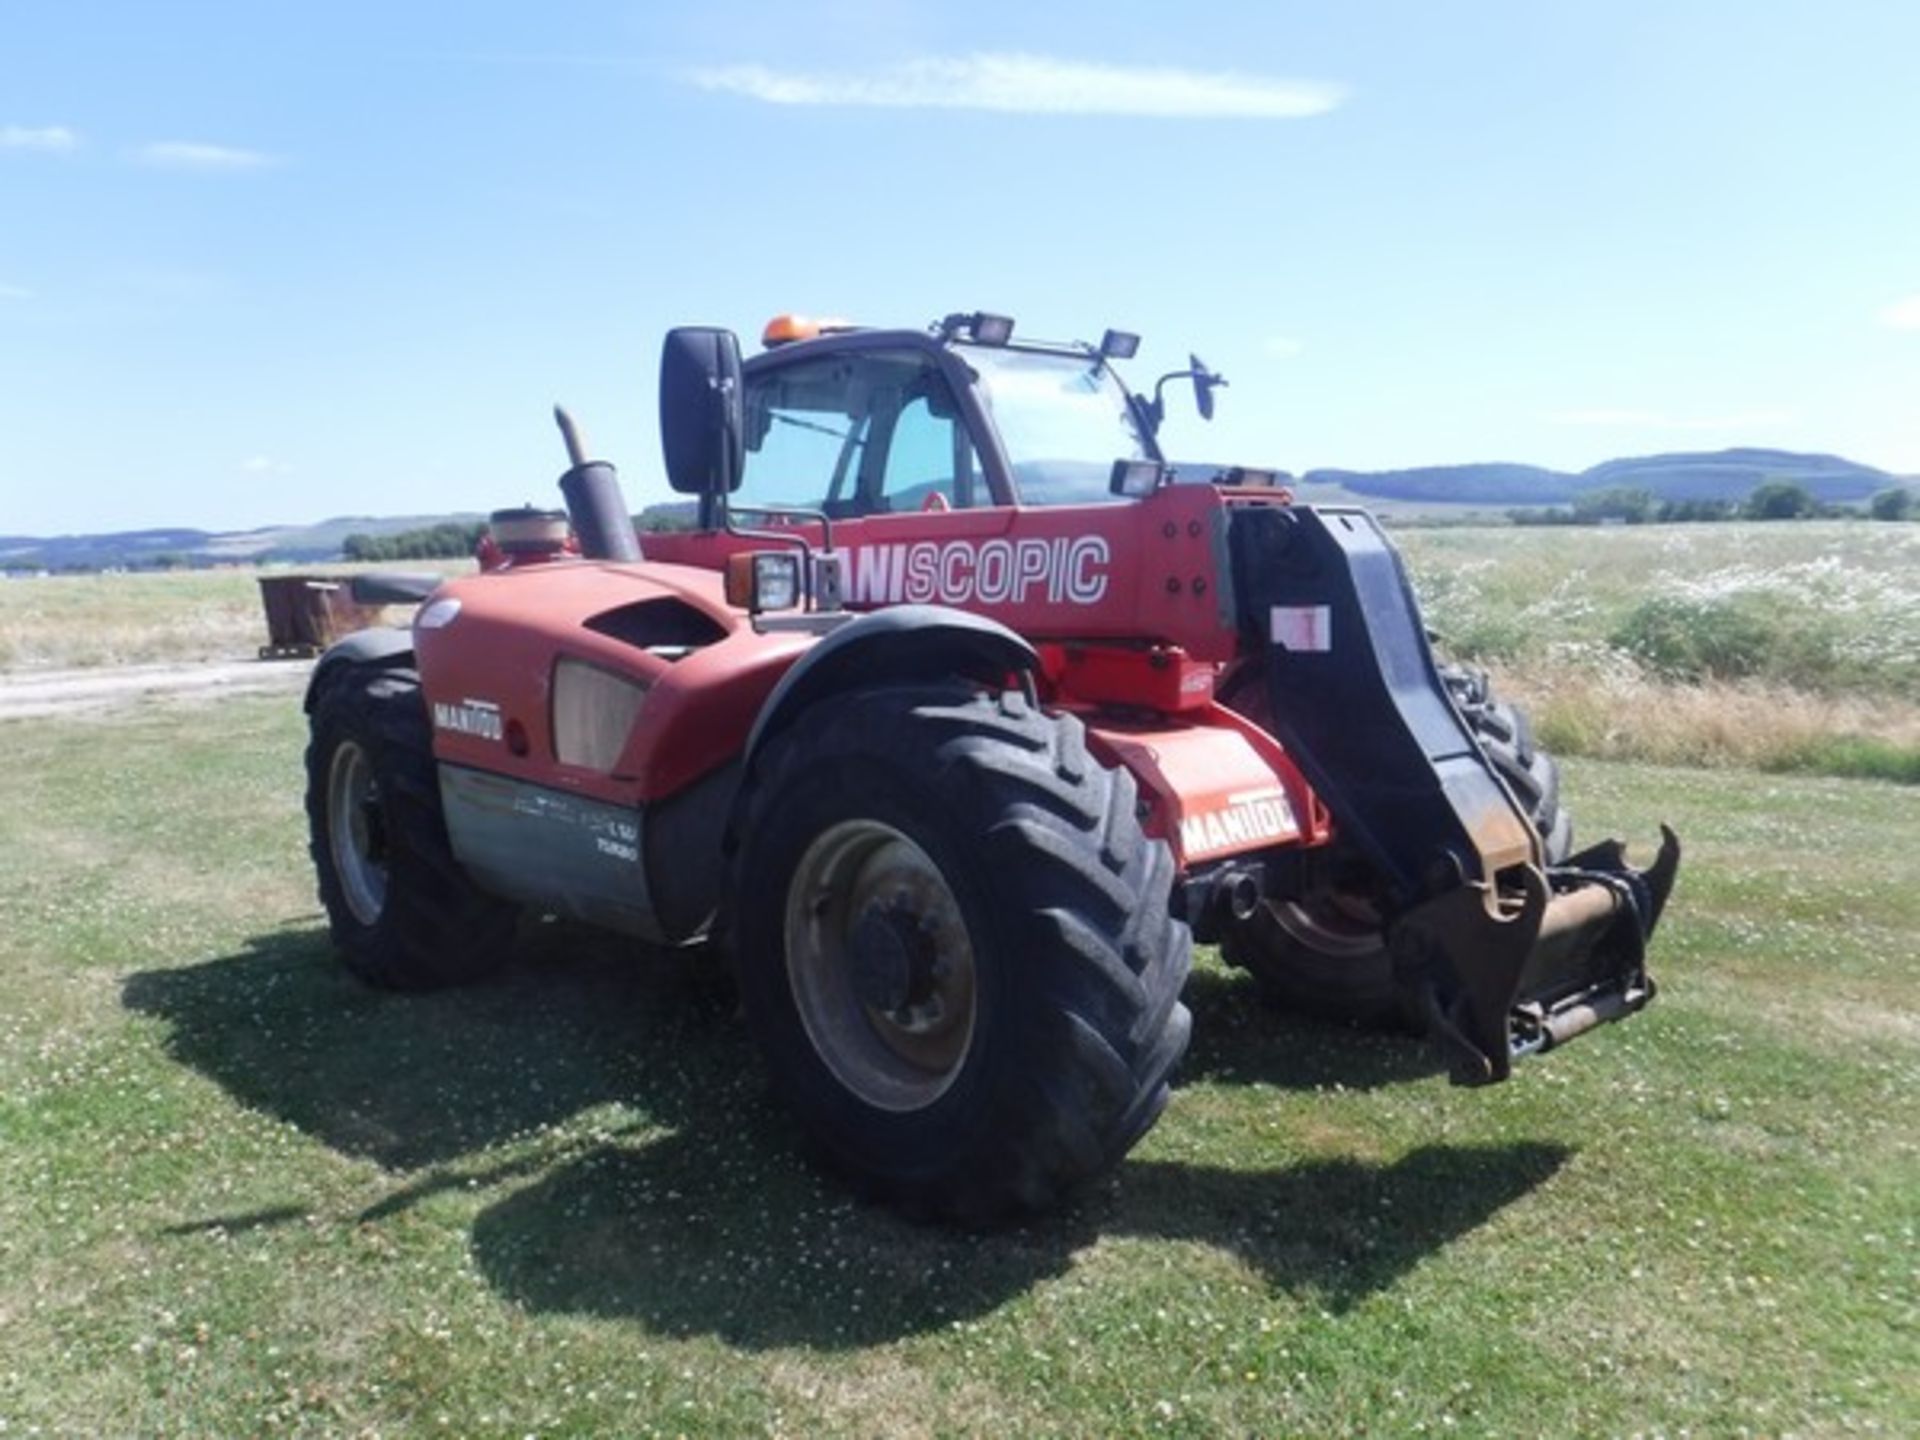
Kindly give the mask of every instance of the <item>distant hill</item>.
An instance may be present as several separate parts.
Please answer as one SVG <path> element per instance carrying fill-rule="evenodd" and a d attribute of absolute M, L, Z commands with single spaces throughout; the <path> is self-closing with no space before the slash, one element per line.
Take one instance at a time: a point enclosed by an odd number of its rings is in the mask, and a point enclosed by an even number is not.
<path fill-rule="evenodd" d="M 1899 482 L 1887 472 L 1835 456 L 1738 447 L 1711 453 L 1681 453 L 1608 461 L 1587 470 L 1580 476 L 1584 490 L 1626 487 L 1648 489 L 1662 499 L 1744 499 L 1757 485 L 1774 480 L 1787 480 L 1802 486 L 1817 499 L 1829 503 L 1859 503 Z"/>
<path fill-rule="evenodd" d="M 463 514 L 458 516 L 338 517 L 307 525 L 272 526 L 248 531 L 218 532 L 181 528 L 164 528 L 99 534 L 48 537 L 0 536 L 0 565 L 12 568 L 75 569 L 146 568 L 169 562 L 194 565 L 272 562 L 313 563 L 339 560 L 345 537 L 355 533 L 380 535 L 451 521 L 479 521 L 483 516 Z"/>
<path fill-rule="evenodd" d="M 1325 469 L 1308 471 L 1303 478 L 1303 498 L 1311 500 L 1315 484 L 1336 485 L 1353 494 L 1413 502 L 1506 507 L 1563 505 L 1585 492 L 1621 487 L 1646 489 L 1662 500 L 1744 500 L 1756 486 L 1774 479 L 1796 482 L 1823 503 L 1859 503 L 1901 481 L 1887 472 L 1836 456 L 1740 447 L 1715 452 L 1676 453 L 1607 461 L 1575 474 L 1519 464 L 1494 463 L 1428 467 L 1372 472 Z"/>
<path fill-rule="evenodd" d="M 1337 485 L 1354 494 L 1415 502 L 1490 506 L 1549 505 L 1569 502 L 1582 486 L 1578 476 L 1529 465 L 1505 463 L 1485 463 L 1370 472 L 1329 469 L 1310 470 L 1302 478 L 1303 485 Z"/>

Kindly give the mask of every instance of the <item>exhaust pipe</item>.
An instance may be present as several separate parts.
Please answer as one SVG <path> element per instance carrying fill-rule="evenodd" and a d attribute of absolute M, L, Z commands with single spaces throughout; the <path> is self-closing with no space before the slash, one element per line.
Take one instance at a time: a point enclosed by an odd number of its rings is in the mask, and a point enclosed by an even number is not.
<path fill-rule="evenodd" d="M 1261 886 L 1259 878 L 1247 869 L 1231 869 L 1221 873 L 1213 885 L 1213 904 L 1235 922 L 1243 923 L 1251 919 L 1258 909 L 1261 898 Z"/>
<path fill-rule="evenodd" d="M 558 480 L 572 527 L 579 540 L 582 555 L 587 558 L 637 563 L 642 557 L 614 466 L 608 462 L 587 460 L 574 422 L 564 408 L 556 405 L 554 415 L 567 449 L 571 468 Z"/>

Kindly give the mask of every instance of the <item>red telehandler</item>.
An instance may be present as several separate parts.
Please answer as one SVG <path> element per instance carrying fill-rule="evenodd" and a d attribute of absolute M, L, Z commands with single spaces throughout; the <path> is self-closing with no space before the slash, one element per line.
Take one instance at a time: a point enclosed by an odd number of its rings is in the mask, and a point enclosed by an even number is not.
<path fill-rule="evenodd" d="M 1198 361 L 1137 394 L 1115 372 L 1138 338 L 1110 330 L 1098 345 L 1027 342 L 1006 317 L 972 312 L 918 332 L 777 320 L 749 361 L 724 330 L 675 329 L 662 352 L 661 419 L 668 480 L 688 500 L 685 530 L 637 537 L 611 465 L 587 459 L 566 415 L 565 512 L 499 512 L 487 567 L 467 578 L 363 576 L 361 599 L 419 601 L 412 629 L 361 631 L 322 656 L 308 690 L 311 849 L 334 940 L 348 965 L 374 985 L 412 989 L 478 977 L 506 955 L 519 911 L 558 914 L 666 946 L 718 939 L 775 1087 L 828 1157 L 861 1189 L 911 1212 L 975 1225 L 1041 1206 L 1122 1157 L 1159 1115 L 1191 1025 L 1180 999 L 1194 941 L 1217 943 L 1281 1002 L 1350 1020 L 1418 1022 L 1465 1085 L 1506 1079 L 1512 1063 L 1642 1009 L 1655 994 L 1644 956 L 1679 863 L 1672 832 L 1644 871 L 1613 841 L 1574 854 L 1553 764 L 1477 674 L 1438 664 L 1396 550 L 1364 510 L 1297 505 L 1272 472 L 1171 465 L 1157 445 L 1168 381 L 1188 381 L 1205 416 L 1222 379 Z"/>

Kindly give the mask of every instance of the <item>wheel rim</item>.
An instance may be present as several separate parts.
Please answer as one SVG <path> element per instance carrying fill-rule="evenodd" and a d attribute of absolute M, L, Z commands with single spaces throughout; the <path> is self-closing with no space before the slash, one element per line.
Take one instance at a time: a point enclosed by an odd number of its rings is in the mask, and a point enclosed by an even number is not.
<path fill-rule="evenodd" d="M 1281 931 L 1300 944 L 1323 955 L 1345 958 L 1371 957 L 1383 947 L 1381 923 L 1376 912 L 1364 902 L 1333 895 L 1315 902 L 1267 901 L 1268 912 Z"/>
<path fill-rule="evenodd" d="M 964 1067 L 976 1020 L 976 975 L 972 947 L 958 902 L 932 859 L 908 837 L 879 821 L 845 821 L 818 835 L 801 858 L 788 889 L 784 937 L 789 982 L 800 1019 L 817 1055 L 848 1090 L 872 1106 L 897 1113 L 924 1108 L 944 1095 Z"/>
<path fill-rule="evenodd" d="M 347 907 L 362 925 L 374 926 L 384 909 L 388 880 L 386 835 L 380 790 L 369 755 L 359 743 L 346 740 L 335 749 L 329 773 L 328 796 L 328 833 L 333 864 Z"/>

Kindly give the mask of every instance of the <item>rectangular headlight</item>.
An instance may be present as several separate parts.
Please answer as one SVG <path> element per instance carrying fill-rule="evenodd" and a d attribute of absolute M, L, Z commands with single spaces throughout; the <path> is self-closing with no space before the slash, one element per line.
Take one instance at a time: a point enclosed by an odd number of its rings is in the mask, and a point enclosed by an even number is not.
<path fill-rule="evenodd" d="M 760 553 L 753 556 L 753 603 L 750 608 L 756 611 L 792 609 L 800 603 L 801 591 L 798 553 Z"/>
<path fill-rule="evenodd" d="M 971 327 L 973 340 L 982 346 L 1001 346 L 1009 343 L 1014 327 L 1014 321 L 1011 317 L 976 311 Z"/>
<path fill-rule="evenodd" d="M 1168 469 L 1162 462 L 1144 459 L 1138 460 L 1119 459 L 1115 461 L 1110 475 L 1109 490 L 1112 495 L 1128 498 L 1143 498 L 1154 493 L 1168 478 Z"/>
<path fill-rule="evenodd" d="M 740 552 L 728 557 L 725 574 L 725 595 L 728 603 L 752 613 L 773 609 L 791 609 L 799 604 L 801 596 L 799 557 L 797 552 Z"/>

